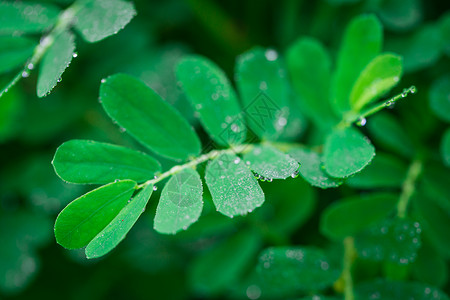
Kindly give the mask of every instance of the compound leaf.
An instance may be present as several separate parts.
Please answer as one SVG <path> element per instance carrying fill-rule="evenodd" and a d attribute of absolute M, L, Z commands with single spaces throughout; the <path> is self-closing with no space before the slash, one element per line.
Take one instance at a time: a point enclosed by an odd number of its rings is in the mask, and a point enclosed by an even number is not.
<path fill-rule="evenodd" d="M 240 144 L 246 138 L 246 129 L 236 93 L 225 74 L 216 64 L 204 57 L 198 56 L 188 56 L 179 62 L 176 69 L 176 75 L 181 84 L 184 91 L 193 108 L 197 111 L 201 122 L 203 126 L 214 141 L 223 146 L 235 144 Z"/>
<path fill-rule="evenodd" d="M 340 178 L 347 177 L 362 170 L 366 166 L 370 163 L 375 154 L 375 149 L 369 140 L 356 129 L 350 127 L 343 129 L 335 129 L 328 136 L 325 143 L 323 158 L 326 172 L 331 176 Z"/>
<path fill-rule="evenodd" d="M 154 229 L 161 233 L 170 234 L 174 234 L 181 230 L 189 228 L 188 226 L 197 221 L 200 216 L 203 207 L 202 194 L 202 183 L 199 174 L 193 169 L 187 168 L 172 176 L 163 189 L 156 212 L 154 223 Z"/>
<path fill-rule="evenodd" d="M 156 172 L 161 172 L 161 166 L 158 161 L 143 153 L 119 146 L 87 140 L 72 140 L 62 144 L 57 150 L 52 163 L 58 176 L 65 181 L 73 183 L 108 183 L 118 179 L 130 179 L 139 182 L 152 179 Z"/>
<path fill-rule="evenodd" d="M 264 193 L 252 173 L 240 158 L 232 154 L 224 153 L 210 162 L 207 166 L 205 173 L 206 183 L 210 191 L 217 210 L 223 214 L 230 217 L 238 215 L 244 215 L 262 205 L 264 201 Z"/>
<path fill-rule="evenodd" d="M 446 122 L 450 122 L 450 75 L 446 75 L 434 81 L 429 92 L 430 106 L 433 112 L 441 119 Z"/>
<path fill-rule="evenodd" d="M 282 132 L 287 123 L 290 94 L 286 71 L 280 60 L 276 51 L 272 49 L 264 49 L 260 47 L 256 47 L 240 55 L 237 59 L 236 63 L 235 78 L 247 118 L 248 125 L 253 132 L 259 137 L 273 140 L 277 138 Z"/>
<path fill-rule="evenodd" d="M 119 0 L 85 0 L 78 4 L 80 8 L 75 15 L 75 22 L 74 27 L 87 42 L 96 42 L 116 33 L 125 27 L 136 14 L 133 4 L 131 2 Z"/>
<path fill-rule="evenodd" d="M 386 53 L 377 56 L 369 62 L 369 63 L 361 73 L 354 85 L 350 94 L 350 105 L 354 111 L 359 111 L 368 104 L 376 100 L 387 92 L 398 83 L 402 73 L 402 61 L 401 57 L 390 53 Z"/>
<path fill-rule="evenodd" d="M 304 179 L 312 185 L 323 189 L 337 187 L 343 183 L 342 179 L 338 178 L 334 178 L 330 176 L 326 173 L 322 167 L 322 159 L 321 155 L 313 151 L 307 149 L 299 148 L 294 148 L 287 153 L 297 160 L 300 164 L 299 172 Z"/>
<path fill-rule="evenodd" d="M 277 149 L 271 146 L 257 146 L 242 157 L 251 170 L 265 179 L 271 180 L 274 179 L 285 179 L 291 176 L 295 177 L 299 166 L 298 162 L 289 156 L 283 153 Z"/>
<path fill-rule="evenodd" d="M 100 99 L 104 108 L 108 115 L 122 127 L 128 131 L 128 133 L 149 149 L 164 157 L 180 161 L 199 154 L 200 152 L 200 142 L 198 137 L 193 129 L 185 119 L 171 105 L 166 102 L 156 93 L 141 81 L 131 76 L 123 74 L 117 74 L 108 78 L 101 84 L 100 91 Z"/>
<path fill-rule="evenodd" d="M 393 211 L 399 198 L 394 194 L 380 193 L 375 193 L 361 197 L 357 196 L 340 200 L 332 204 L 326 208 L 321 217 L 320 225 L 320 229 L 322 233 L 331 239 L 338 240 L 344 239 L 345 237 L 352 236 L 385 218 Z"/>
<path fill-rule="evenodd" d="M 85 252 L 87 258 L 96 258 L 105 255 L 113 249 L 122 241 L 144 211 L 153 191 L 153 185 L 148 185 L 136 195 L 131 200 L 103 230 L 95 236 L 95 237 L 87 246 Z"/>
<path fill-rule="evenodd" d="M 49 94 L 51 90 L 55 87 L 57 83 L 61 81 L 61 77 L 66 68 L 68 67 L 72 59 L 75 48 L 74 35 L 68 31 L 62 31 L 55 39 L 52 44 L 43 57 L 40 67 L 37 85 L 37 93 L 38 97 L 43 97 Z"/>
<path fill-rule="evenodd" d="M 16 68 L 22 65 L 28 58 L 32 56 L 36 43 L 32 40 L 28 38 L 19 36 L 0 36 L 0 74 L 7 72 Z"/>
<path fill-rule="evenodd" d="M 59 14 L 59 10 L 57 7 L 46 4 L 32 4 L 15 1 L 10 2 L 6 1 L 2 1 L 0 4 L 0 34 L 34 33 L 38 33 L 47 29 L 56 23 Z"/>
<path fill-rule="evenodd" d="M 382 26 L 378 20 L 374 15 L 363 15 L 354 18 L 346 28 L 340 49 L 338 54 L 337 65 L 332 84 L 332 103 L 337 112 L 340 113 L 350 110 L 350 103 L 349 99 L 351 90 L 355 83 L 361 72 L 366 66 L 381 50 L 383 38 Z"/>
<path fill-rule="evenodd" d="M 94 190 L 74 200 L 61 211 L 57 218 L 55 225 L 55 234 L 56 240 L 59 244 L 68 249 L 77 249 L 85 246 L 101 231 L 111 222 L 127 203 L 130 199 L 136 187 L 136 182 L 129 180 L 124 180 L 105 185 Z"/>

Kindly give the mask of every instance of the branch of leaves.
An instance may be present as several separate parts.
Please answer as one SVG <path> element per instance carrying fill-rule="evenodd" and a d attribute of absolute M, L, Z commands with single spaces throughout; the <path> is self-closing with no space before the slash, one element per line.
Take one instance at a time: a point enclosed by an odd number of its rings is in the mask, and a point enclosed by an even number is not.
<path fill-rule="evenodd" d="M 41 62 L 36 88 L 37 96 L 42 97 L 48 95 L 61 79 L 62 74 L 69 65 L 74 57 L 78 57 L 75 51 L 75 37 L 71 30 L 72 25 L 85 41 L 93 43 L 101 40 L 116 33 L 129 23 L 136 13 L 132 3 L 121 0 L 79 0 L 63 11 L 54 5 L 46 4 L 39 4 L 15 1 L 11 2 L 4 1 L 0 2 L 0 75 L 23 67 L 6 87 L 0 91 L 0 97 L 10 89 L 22 78 L 28 77 L 37 64 Z M 37 44 L 32 34 L 44 34 Z"/>
<path fill-rule="evenodd" d="M 154 228 L 161 233 L 175 233 L 188 227 L 198 219 L 202 211 L 202 181 L 195 167 L 204 162 L 209 161 L 205 171 L 205 179 L 217 210 L 227 216 L 245 215 L 264 203 L 264 194 L 255 177 L 254 172 L 259 179 L 283 179 L 296 176 L 299 165 L 297 161 L 273 147 L 266 145 L 234 144 L 223 150 L 214 150 L 202 155 L 198 136 L 182 115 L 142 82 L 128 75 L 118 74 L 103 80 L 100 90 L 100 99 L 104 109 L 111 118 L 129 134 L 151 151 L 170 159 L 184 163 L 173 167 L 168 171 L 162 174 L 160 163 L 155 159 L 147 154 L 119 146 L 84 140 L 72 140 L 61 145 L 56 152 L 53 162 L 56 173 L 67 182 L 83 184 L 106 184 L 78 198 L 68 205 L 58 216 L 55 226 L 55 235 L 58 243 L 67 248 L 72 249 L 86 247 L 87 258 L 99 257 L 109 252 L 122 240 L 143 212 L 157 183 L 169 177 L 162 191 L 155 217 Z M 228 119 L 232 105 L 224 105 L 222 110 L 214 110 L 218 121 Z M 208 126 L 212 136 L 218 137 L 223 128 L 219 126 Z M 235 99 L 236 111 L 240 110 Z M 232 119 L 230 130 L 236 120 Z M 232 102 L 229 98 L 220 101 Z M 204 115 L 209 115 L 207 111 L 203 110 Z"/>

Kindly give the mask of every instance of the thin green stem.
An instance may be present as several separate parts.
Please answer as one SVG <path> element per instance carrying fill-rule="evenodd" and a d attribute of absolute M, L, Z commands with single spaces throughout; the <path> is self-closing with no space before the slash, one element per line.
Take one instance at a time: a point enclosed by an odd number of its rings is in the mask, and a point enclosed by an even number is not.
<path fill-rule="evenodd" d="M 354 237 L 348 237 L 344 239 L 344 250 L 343 271 L 342 275 L 344 282 L 344 300 L 354 300 L 353 281 L 351 271 L 352 265 L 356 255 L 356 252 L 354 244 Z"/>
<path fill-rule="evenodd" d="M 415 184 L 421 173 L 423 168 L 423 164 L 422 160 L 418 159 L 412 162 L 409 168 L 404 182 L 402 188 L 402 192 L 399 200 L 397 206 L 397 216 L 400 218 L 405 218 L 406 216 L 407 208 L 410 200 L 415 191 Z"/>
<path fill-rule="evenodd" d="M 245 153 L 253 149 L 253 144 L 243 144 L 241 145 L 236 145 L 231 148 L 226 149 L 222 150 L 213 150 L 208 153 L 202 155 L 186 163 L 181 165 L 177 165 L 173 167 L 169 170 L 157 176 L 153 179 L 147 181 L 137 186 L 137 189 L 141 189 L 148 185 L 152 184 L 153 185 L 187 168 L 192 168 L 202 163 L 215 158 L 223 154 L 236 154 Z"/>
<path fill-rule="evenodd" d="M 76 1 L 74 4 L 69 7 L 60 14 L 56 23 L 52 30 L 47 34 L 42 37 L 38 45 L 34 49 L 32 57 L 28 60 L 24 66 L 16 75 L 0 92 L 0 98 L 6 93 L 23 78 L 29 77 L 30 73 L 41 60 L 44 55 L 47 51 L 53 44 L 55 39 L 60 33 L 69 28 L 72 24 L 76 13 L 81 7 Z"/>

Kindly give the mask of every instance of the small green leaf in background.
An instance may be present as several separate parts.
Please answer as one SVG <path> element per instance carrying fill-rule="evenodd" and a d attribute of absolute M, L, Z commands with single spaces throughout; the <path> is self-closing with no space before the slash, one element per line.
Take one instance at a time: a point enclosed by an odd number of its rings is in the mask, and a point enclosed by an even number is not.
<path fill-rule="evenodd" d="M 59 13 L 59 9 L 49 4 L 32 4 L 15 1 L 14 2 L 2 1 L 0 4 L 0 34 L 34 33 L 38 33 L 47 29 L 56 23 Z"/>
<path fill-rule="evenodd" d="M 153 185 L 148 185 L 129 201 L 129 202 L 106 227 L 94 237 L 94 238 L 87 246 L 85 252 L 87 258 L 95 258 L 103 256 L 113 249 L 122 241 L 144 211 L 153 191 Z"/>
<path fill-rule="evenodd" d="M 43 97 L 49 94 L 52 89 L 61 81 L 61 77 L 65 70 L 69 65 L 72 59 L 75 48 L 74 35 L 68 31 L 62 31 L 55 39 L 50 47 L 45 54 L 40 65 L 37 87 L 37 93 L 38 97 Z"/>
<path fill-rule="evenodd" d="M 412 266 L 412 273 L 417 280 L 439 287 L 441 287 L 446 283 L 448 279 L 448 271 L 446 261 L 434 250 L 429 246 L 427 244 L 423 244 L 418 252 L 417 258 Z"/>
<path fill-rule="evenodd" d="M 328 136 L 324 145 L 323 162 L 327 173 L 332 176 L 342 178 L 347 177 L 360 171 L 369 164 L 375 155 L 375 149 L 369 140 L 357 130 L 351 127 L 343 129 L 335 129 Z"/>
<path fill-rule="evenodd" d="M 302 177 L 313 186 L 325 189 L 328 188 L 338 187 L 343 183 L 342 179 L 335 178 L 331 177 L 326 173 L 322 167 L 322 159 L 321 155 L 311 150 L 300 148 L 294 148 L 287 153 L 297 160 L 300 164 L 299 170 Z"/>
<path fill-rule="evenodd" d="M 291 176 L 295 177 L 297 174 L 299 166 L 298 162 L 289 156 L 283 153 L 277 149 L 271 146 L 256 146 L 249 152 L 244 155 L 243 158 L 251 170 L 257 174 L 263 177 L 263 179 L 271 181 L 273 179 L 285 179 Z"/>
<path fill-rule="evenodd" d="M 408 35 L 403 37 L 402 36 L 387 40 L 385 49 L 391 52 L 396 53 L 403 57 L 403 67 L 404 73 L 416 72 L 423 69 L 434 65 L 438 60 L 441 55 L 442 43 L 439 28 L 434 24 L 428 24 L 420 27 L 419 29 Z"/>
<path fill-rule="evenodd" d="M 259 137 L 274 140 L 280 135 L 287 123 L 290 92 L 285 68 L 280 61 L 278 53 L 272 49 L 264 49 L 260 47 L 255 47 L 240 55 L 236 60 L 235 79 L 238 88 L 245 113 L 246 113 L 248 125 L 253 132 Z M 258 102 L 262 92 L 272 103 L 277 105 L 276 111 L 262 111 L 267 117 L 262 119 L 252 116 L 259 109 Z M 254 106 L 258 106 L 257 110 Z"/>
<path fill-rule="evenodd" d="M 298 96 L 299 104 L 318 127 L 331 128 L 336 122 L 336 115 L 335 115 L 329 99 L 330 95 L 331 69 L 331 59 L 327 51 L 321 43 L 313 38 L 303 37 L 298 40 L 288 49 L 286 57 L 287 65 L 292 80 L 292 84 Z"/>
<path fill-rule="evenodd" d="M 423 12 L 422 5 L 420 0 L 411 0 L 407 1 L 399 0 L 391 0 L 389 1 L 380 1 L 377 10 L 377 14 L 385 27 L 393 31 L 401 32 L 406 31 L 414 27 L 419 24 L 423 17 Z"/>
<path fill-rule="evenodd" d="M 170 234 L 174 234 L 181 230 L 185 230 L 193 223 L 197 221 L 201 214 L 203 206 L 202 193 L 202 183 L 199 174 L 193 169 L 187 168 L 172 176 L 165 186 L 161 194 L 154 221 L 154 229 L 161 233 Z"/>
<path fill-rule="evenodd" d="M 401 187 L 405 179 L 407 170 L 407 166 L 404 162 L 393 156 L 383 153 L 378 152 L 371 163 L 365 169 L 346 180 L 346 184 L 354 188 L 364 189 L 386 187 L 397 188 Z"/>
<path fill-rule="evenodd" d="M 246 136 L 246 129 L 241 109 L 235 91 L 223 71 L 214 63 L 205 57 L 197 56 L 188 56 L 180 61 L 177 66 L 176 73 L 178 79 L 186 95 L 192 106 L 198 113 L 201 123 L 212 139 L 217 143 L 223 146 L 243 143 Z"/>
<path fill-rule="evenodd" d="M 403 299 L 426 300 L 449 300 L 449 297 L 442 291 L 432 286 L 418 282 L 389 281 L 382 279 L 377 279 L 377 280 L 361 283 L 356 286 L 355 291 L 355 299 L 361 300 L 366 299 L 372 299 L 375 297 L 379 299 Z"/>
<path fill-rule="evenodd" d="M 323 234 L 331 239 L 337 240 L 341 240 L 349 236 L 353 236 L 374 224 L 378 221 L 382 220 L 393 212 L 398 201 L 398 196 L 394 194 L 380 193 L 374 193 L 361 197 L 357 196 L 340 200 L 327 207 L 322 214 L 320 224 L 320 230 Z"/>
<path fill-rule="evenodd" d="M 23 91 L 17 87 L 12 87 L 10 91 L 2 96 L 0 103 L 0 143 L 3 143 L 11 138 L 13 138 L 24 123 L 20 122 L 24 107 L 25 101 L 25 95 Z"/>
<path fill-rule="evenodd" d="M 131 2 L 119 0 L 85 0 L 77 3 L 81 8 L 75 13 L 75 22 L 74 27 L 87 42 L 96 42 L 116 33 L 125 27 L 136 14 L 133 4 Z"/>
<path fill-rule="evenodd" d="M 101 231 L 111 222 L 127 203 L 130 199 L 136 187 L 136 182 L 129 180 L 124 180 L 105 185 L 94 190 L 76 199 L 64 208 L 58 216 L 55 225 L 55 234 L 56 240 L 59 244 L 68 249 L 77 249 L 85 246 Z"/>
<path fill-rule="evenodd" d="M 443 209 L 450 214 L 450 176 L 448 176 L 449 172 L 448 168 L 445 167 L 439 164 L 428 163 L 424 169 L 421 182 L 421 190 L 425 192 L 430 199 L 432 201 Z"/>
<path fill-rule="evenodd" d="M 409 219 L 394 218 L 385 220 L 373 226 L 355 237 L 355 246 L 359 255 L 364 258 L 377 261 L 388 261 L 400 264 L 408 264 L 414 261 L 417 256 L 417 252 L 421 245 L 421 229 L 419 223 Z"/>
<path fill-rule="evenodd" d="M 264 200 L 264 194 L 256 179 L 243 161 L 238 157 L 232 154 L 223 154 L 208 163 L 205 173 L 206 183 L 210 191 L 217 210 L 223 214 L 230 217 L 238 215 L 245 215 L 263 204 Z"/>
<path fill-rule="evenodd" d="M 401 155 L 409 158 L 413 157 L 416 148 L 400 123 L 393 115 L 385 112 L 382 112 L 370 117 L 366 125 L 372 139 L 385 148 Z"/>
<path fill-rule="evenodd" d="M 350 94 L 350 104 L 353 110 L 358 112 L 359 111 L 368 104 L 376 100 L 387 92 L 398 83 L 402 74 L 402 61 L 401 57 L 390 53 L 386 53 L 377 56 L 369 62 L 369 63 L 362 71 L 355 83 Z"/>
<path fill-rule="evenodd" d="M 233 283 L 238 283 L 239 279 L 244 273 L 259 249 L 261 242 L 260 237 L 256 232 L 245 230 L 234 235 L 203 254 L 201 254 L 193 262 L 189 271 L 189 278 L 192 288 L 200 295 L 204 296 L 216 294 L 228 287 L 231 287 Z"/>
<path fill-rule="evenodd" d="M 0 74 L 7 72 L 22 65 L 26 60 L 32 56 L 36 42 L 33 40 L 25 37 L 17 36 L 0 36 Z"/>
<path fill-rule="evenodd" d="M 445 132 L 442 138 L 441 143 L 440 149 L 441 153 L 442 159 L 444 163 L 447 167 L 450 167 L 450 128 L 448 128 Z"/>
<path fill-rule="evenodd" d="M 447 12 L 442 15 L 439 21 L 439 24 L 441 36 L 443 50 L 447 56 L 450 56 L 450 12 L 447 11 Z"/>
<path fill-rule="evenodd" d="M 430 106 L 432 110 L 438 117 L 444 121 L 450 122 L 450 75 L 446 75 L 441 77 L 434 81 L 429 92 Z"/>
<path fill-rule="evenodd" d="M 332 86 L 332 103 L 337 112 L 340 113 L 350 110 L 350 103 L 349 99 L 352 88 L 361 72 L 372 59 L 381 52 L 383 37 L 382 26 L 378 20 L 374 15 L 362 15 L 354 18 L 347 27 L 344 35 L 338 55 L 337 62 L 336 71 L 334 75 Z"/>
<path fill-rule="evenodd" d="M 198 136 L 186 120 L 175 109 L 141 81 L 131 76 L 123 74 L 116 74 L 103 81 L 100 88 L 100 99 L 107 114 L 130 134 L 142 144 L 159 155 L 176 160 L 185 160 L 200 153 L 200 142 Z"/>
<path fill-rule="evenodd" d="M 161 172 L 161 166 L 158 161 L 143 153 L 119 146 L 87 140 L 72 140 L 62 144 L 57 150 L 52 163 L 58 176 L 65 181 L 73 183 L 93 183 L 102 184 L 111 182 L 115 180 L 130 179 L 139 182 L 152 179 L 156 172 Z"/>
<path fill-rule="evenodd" d="M 263 284 L 276 287 L 279 291 L 279 295 L 290 295 L 300 292 L 315 291 L 324 289 L 332 285 L 337 279 L 341 272 L 327 256 L 323 250 L 312 247 L 275 247 L 265 249 L 260 256 L 257 269 L 262 279 Z"/>

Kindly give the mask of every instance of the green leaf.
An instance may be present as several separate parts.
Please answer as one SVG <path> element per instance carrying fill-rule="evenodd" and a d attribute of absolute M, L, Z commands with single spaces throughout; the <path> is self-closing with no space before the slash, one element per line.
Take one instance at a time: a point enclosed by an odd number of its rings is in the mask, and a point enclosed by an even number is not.
<path fill-rule="evenodd" d="M 288 70 L 292 79 L 293 86 L 298 96 L 299 104 L 318 127 L 329 128 L 336 124 L 336 117 L 330 103 L 329 97 L 331 77 L 331 58 L 322 44 L 313 38 L 304 37 L 299 39 L 288 49 L 286 57 L 287 65 Z"/>
<path fill-rule="evenodd" d="M 422 6 L 420 0 L 411 0 L 407 1 L 399 0 L 392 0 L 388 1 L 380 1 L 377 11 L 377 14 L 385 27 L 393 31 L 402 32 L 412 28 L 419 24 L 423 17 L 423 11 Z"/>
<path fill-rule="evenodd" d="M 199 256 L 193 262 L 189 271 L 189 278 L 192 288 L 200 294 L 205 296 L 215 294 L 230 286 L 234 283 L 238 283 L 240 278 L 244 273 L 246 269 L 258 251 L 261 243 L 260 237 L 257 233 L 247 230 L 239 232 L 225 241 L 207 252 Z"/>
<path fill-rule="evenodd" d="M 430 93 L 429 91 L 430 106 L 433 112 L 441 119 L 446 122 L 450 122 L 450 75 L 445 75 L 434 81 L 431 86 Z"/>
<path fill-rule="evenodd" d="M 425 244 L 419 249 L 417 258 L 415 262 L 413 263 L 411 271 L 415 278 L 422 282 L 424 282 L 436 286 L 440 287 L 444 286 L 448 279 L 448 274 L 447 265 L 444 259 L 434 250 L 426 244 Z"/>
<path fill-rule="evenodd" d="M 439 29 L 436 24 L 429 24 L 422 26 L 417 30 L 406 36 L 401 36 L 387 40 L 385 49 L 391 52 L 397 53 L 403 57 L 403 69 L 405 73 L 416 72 L 420 70 L 434 65 L 438 60 L 441 55 L 442 49 L 442 43 Z"/>
<path fill-rule="evenodd" d="M 37 87 L 37 93 L 38 97 L 43 97 L 49 94 L 51 90 L 55 87 L 57 83 L 61 81 L 61 77 L 66 68 L 68 67 L 73 57 L 74 49 L 75 51 L 74 35 L 68 31 L 62 31 L 55 39 L 52 44 L 43 57 L 39 72 Z"/>
<path fill-rule="evenodd" d="M 442 138 L 440 148 L 442 159 L 444 163 L 445 166 L 450 167 L 450 128 L 448 128 L 445 132 Z"/>
<path fill-rule="evenodd" d="M 390 53 L 386 53 L 377 56 L 369 62 L 369 63 L 360 74 L 353 87 L 350 94 L 350 104 L 353 110 L 358 112 L 368 104 L 378 99 L 386 93 L 399 82 L 402 72 L 402 61 L 401 57 Z"/>
<path fill-rule="evenodd" d="M 176 75 L 186 95 L 192 106 L 197 112 L 203 126 L 214 141 L 223 146 L 235 144 L 239 144 L 244 141 L 246 134 L 246 129 L 236 93 L 227 78 L 225 74 L 216 64 L 204 57 L 198 56 L 188 56 L 179 62 L 176 69 Z"/>
<path fill-rule="evenodd" d="M 19 33 L 38 33 L 47 29 L 56 23 L 58 18 L 59 10 L 58 8 L 48 4 L 31 4 L 14 1 L 15 2 L 2 1 L 0 4 L 0 34 L 12 34 L 16 35 Z"/>
<path fill-rule="evenodd" d="M 117 0 L 85 0 L 80 3 L 76 3 L 81 7 L 75 14 L 75 22 L 74 27 L 86 41 L 93 43 L 101 40 L 111 35 L 115 34 L 120 30 L 124 28 L 136 14 L 134 7 L 132 2 Z"/>
<path fill-rule="evenodd" d="M 117 74 L 108 78 L 101 84 L 100 91 L 100 99 L 105 110 L 110 117 L 142 144 L 159 155 L 176 160 L 185 160 L 192 156 L 197 156 L 200 152 L 200 142 L 198 137 L 193 129 L 183 117 L 175 109 L 141 81 L 131 76 L 123 74 Z"/>
<path fill-rule="evenodd" d="M 312 185 L 323 189 L 336 187 L 340 186 L 344 182 L 340 179 L 331 177 L 326 173 L 322 167 L 321 161 L 322 159 L 321 155 L 311 150 L 306 149 L 302 148 L 294 148 L 287 153 L 300 163 L 299 172 L 304 179 Z"/>
<path fill-rule="evenodd" d="M 123 240 L 144 211 L 153 191 L 153 185 L 148 185 L 135 196 L 130 201 L 104 229 L 96 235 L 92 241 L 90 241 L 85 250 L 86 256 L 88 259 L 101 257 L 112 250 Z"/>
<path fill-rule="evenodd" d="M 414 156 L 416 148 L 400 123 L 393 115 L 386 113 L 378 113 L 369 119 L 366 126 L 371 136 L 375 141 L 383 146 L 387 149 L 406 157 L 410 158 Z"/>
<path fill-rule="evenodd" d="M 264 285 L 276 286 L 279 290 L 280 295 L 285 295 L 294 294 L 297 292 L 315 291 L 324 289 L 332 285 L 338 278 L 341 271 L 326 255 L 322 250 L 312 247 L 274 247 L 265 249 L 260 256 L 257 269 L 263 280 Z"/>
<path fill-rule="evenodd" d="M 0 36 L 0 74 L 7 72 L 16 68 L 22 65 L 28 58 L 32 56 L 36 43 L 32 40 L 28 38 L 24 37 L 16 36 Z"/>
<path fill-rule="evenodd" d="M 362 171 L 346 180 L 346 184 L 354 188 L 364 189 L 371 188 L 378 188 L 387 187 L 396 188 L 401 187 L 406 176 L 407 169 L 407 165 L 402 161 L 393 156 L 378 152 L 371 163 Z"/>
<path fill-rule="evenodd" d="M 57 150 L 52 163 L 58 176 L 65 181 L 73 183 L 91 183 L 102 184 L 111 182 L 116 180 L 129 179 L 139 182 L 151 179 L 156 173 L 161 171 L 161 166 L 158 161 L 143 153 L 119 146 L 87 140 L 72 140 L 62 144 Z"/>
<path fill-rule="evenodd" d="M 5 94 L 1 97 L 0 106 L 0 143 L 3 143 L 11 138 L 13 138 L 23 125 L 22 121 L 22 114 L 24 110 L 25 105 L 25 99 L 24 90 L 17 87 L 13 87 L 9 92 Z"/>
<path fill-rule="evenodd" d="M 280 60 L 276 51 L 272 49 L 264 49 L 260 47 L 256 47 L 244 53 L 239 56 L 236 61 L 235 72 L 235 79 L 241 98 L 247 118 L 249 128 L 259 137 L 273 140 L 277 138 L 282 132 L 287 123 L 290 94 L 286 71 Z M 267 104 L 261 106 L 259 102 Z"/>
<path fill-rule="evenodd" d="M 415 282 L 393 281 L 389 281 L 382 279 L 376 279 L 378 280 L 358 284 L 355 289 L 355 300 L 363 300 L 376 298 L 381 299 L 403 299 L 426 300 L 448 300 L 449 298 L 444 292 L 432 286 L 423 283 Z"/>
<path fill-rule="evenodd" d="M 444 53 L 448 56 L 450 56 L 450 12 L 447 11 L 447 12 L 443 14 L 439 20 L 439 25 L 441 38 L 442 42 L 442 46 Z"/>
<path fill-rule="evenodd" d="M 256 146 L 249 152 L 244 155 L 243 158 L 251 170 L 266 180 L 279 179 L 285 179 L 291 176 L 295 177 L 298 173 L 299 165 L 297 161 L 272 146 L 264 145 L 266 146 Z"/>
<path fill-rule="evenodd" d="M 354 18 L 346 28 L 340 49 L 338 54 L 336 70 L 332 84 L 332 103 L 336 111 L 341 114 L 346 111 L 350 110 L 350 101 L 349 99 L 351 90 L 362 71 L 366 66 L 380 51 L 382 47 L 383 36 L 382 27 L 380 23 L 374 15 L 363 15 Z"/>
<path fill-rule="evenodd" d="M 355 237 L 355 246 L 359 255 L 363 258 L 378 261 L 388 261 L 404 265 L 415 261 L 417 256 L 417 252 L 421 245 L 421 229 L 419 223 L 408 219 L 403 219 L 395 218 L 381 221 Z"/>
<path fill-rule="evenodd" d="M 101 231 L 111 222 L 127 203 L 130 199 L 136 187 L 136 182 L 129 180 L 125 180 L 108 184 L 98 188 L 76 199 L 64 208 L 58 216 L 55 225 L 55 234 L 56 240 L 59 244 L 68 249 L 77 249 L 85 246 Z"/>
<path fill-rule="evenodd" d="M 205 177 L 206 183 L 210 191 L 217 210 L 223 214 L 230 217 L 238 215 L 244 215 L 252 211 L 263 204 L 264 200 L 264 194 L 256 179 L 243 161 L 238 157 L 232 154 L 223 154 L 208 163 L 205 173 Z"/>
<path fill-rule="evenodd" d="M 450 214 L 450 190 L 449 188 L 450 184 L 449 169 L 439 164 L 428 163 L 424 169 L 421 182 L 421 190 L 428 195 L 430 200 L 436 203 L 437 205 Z"/>
<path fill-rule="evenodd" d="M 185 230 L 193 223 L 197 221 L 201 214 L 203 206 L 202 195 L 202 183 L 199 174 L 193 169 L 187 168 L 172 176 L 163 189 L 154 220 L 154 229 L 161 233 L 170 234 L 174 234 L 181 230 Z"/>
<path fill-rule="evenodd" d="M 369 140 L 356 129 L 349 127 L 344 129 L 335 129 L 328 136 L 324 145 L 323 162 L 327 173 L 332 176 L 341 178 L 347 177 L 360 171 L 370 163 L 375 154 L 375 149 Z"/>
<path fill-rule="evenodd" d="M 341 200 L 328 206 L 322 214 L 320 222 L 320 230 L 323 234 L 331 239 L 339 240 L 349 236 L 353 236 L 388 216 L 395 208 L 398 198 L 395 194 L 379 193 L 374 193 L 361 197 L 357 196 Z"/>

